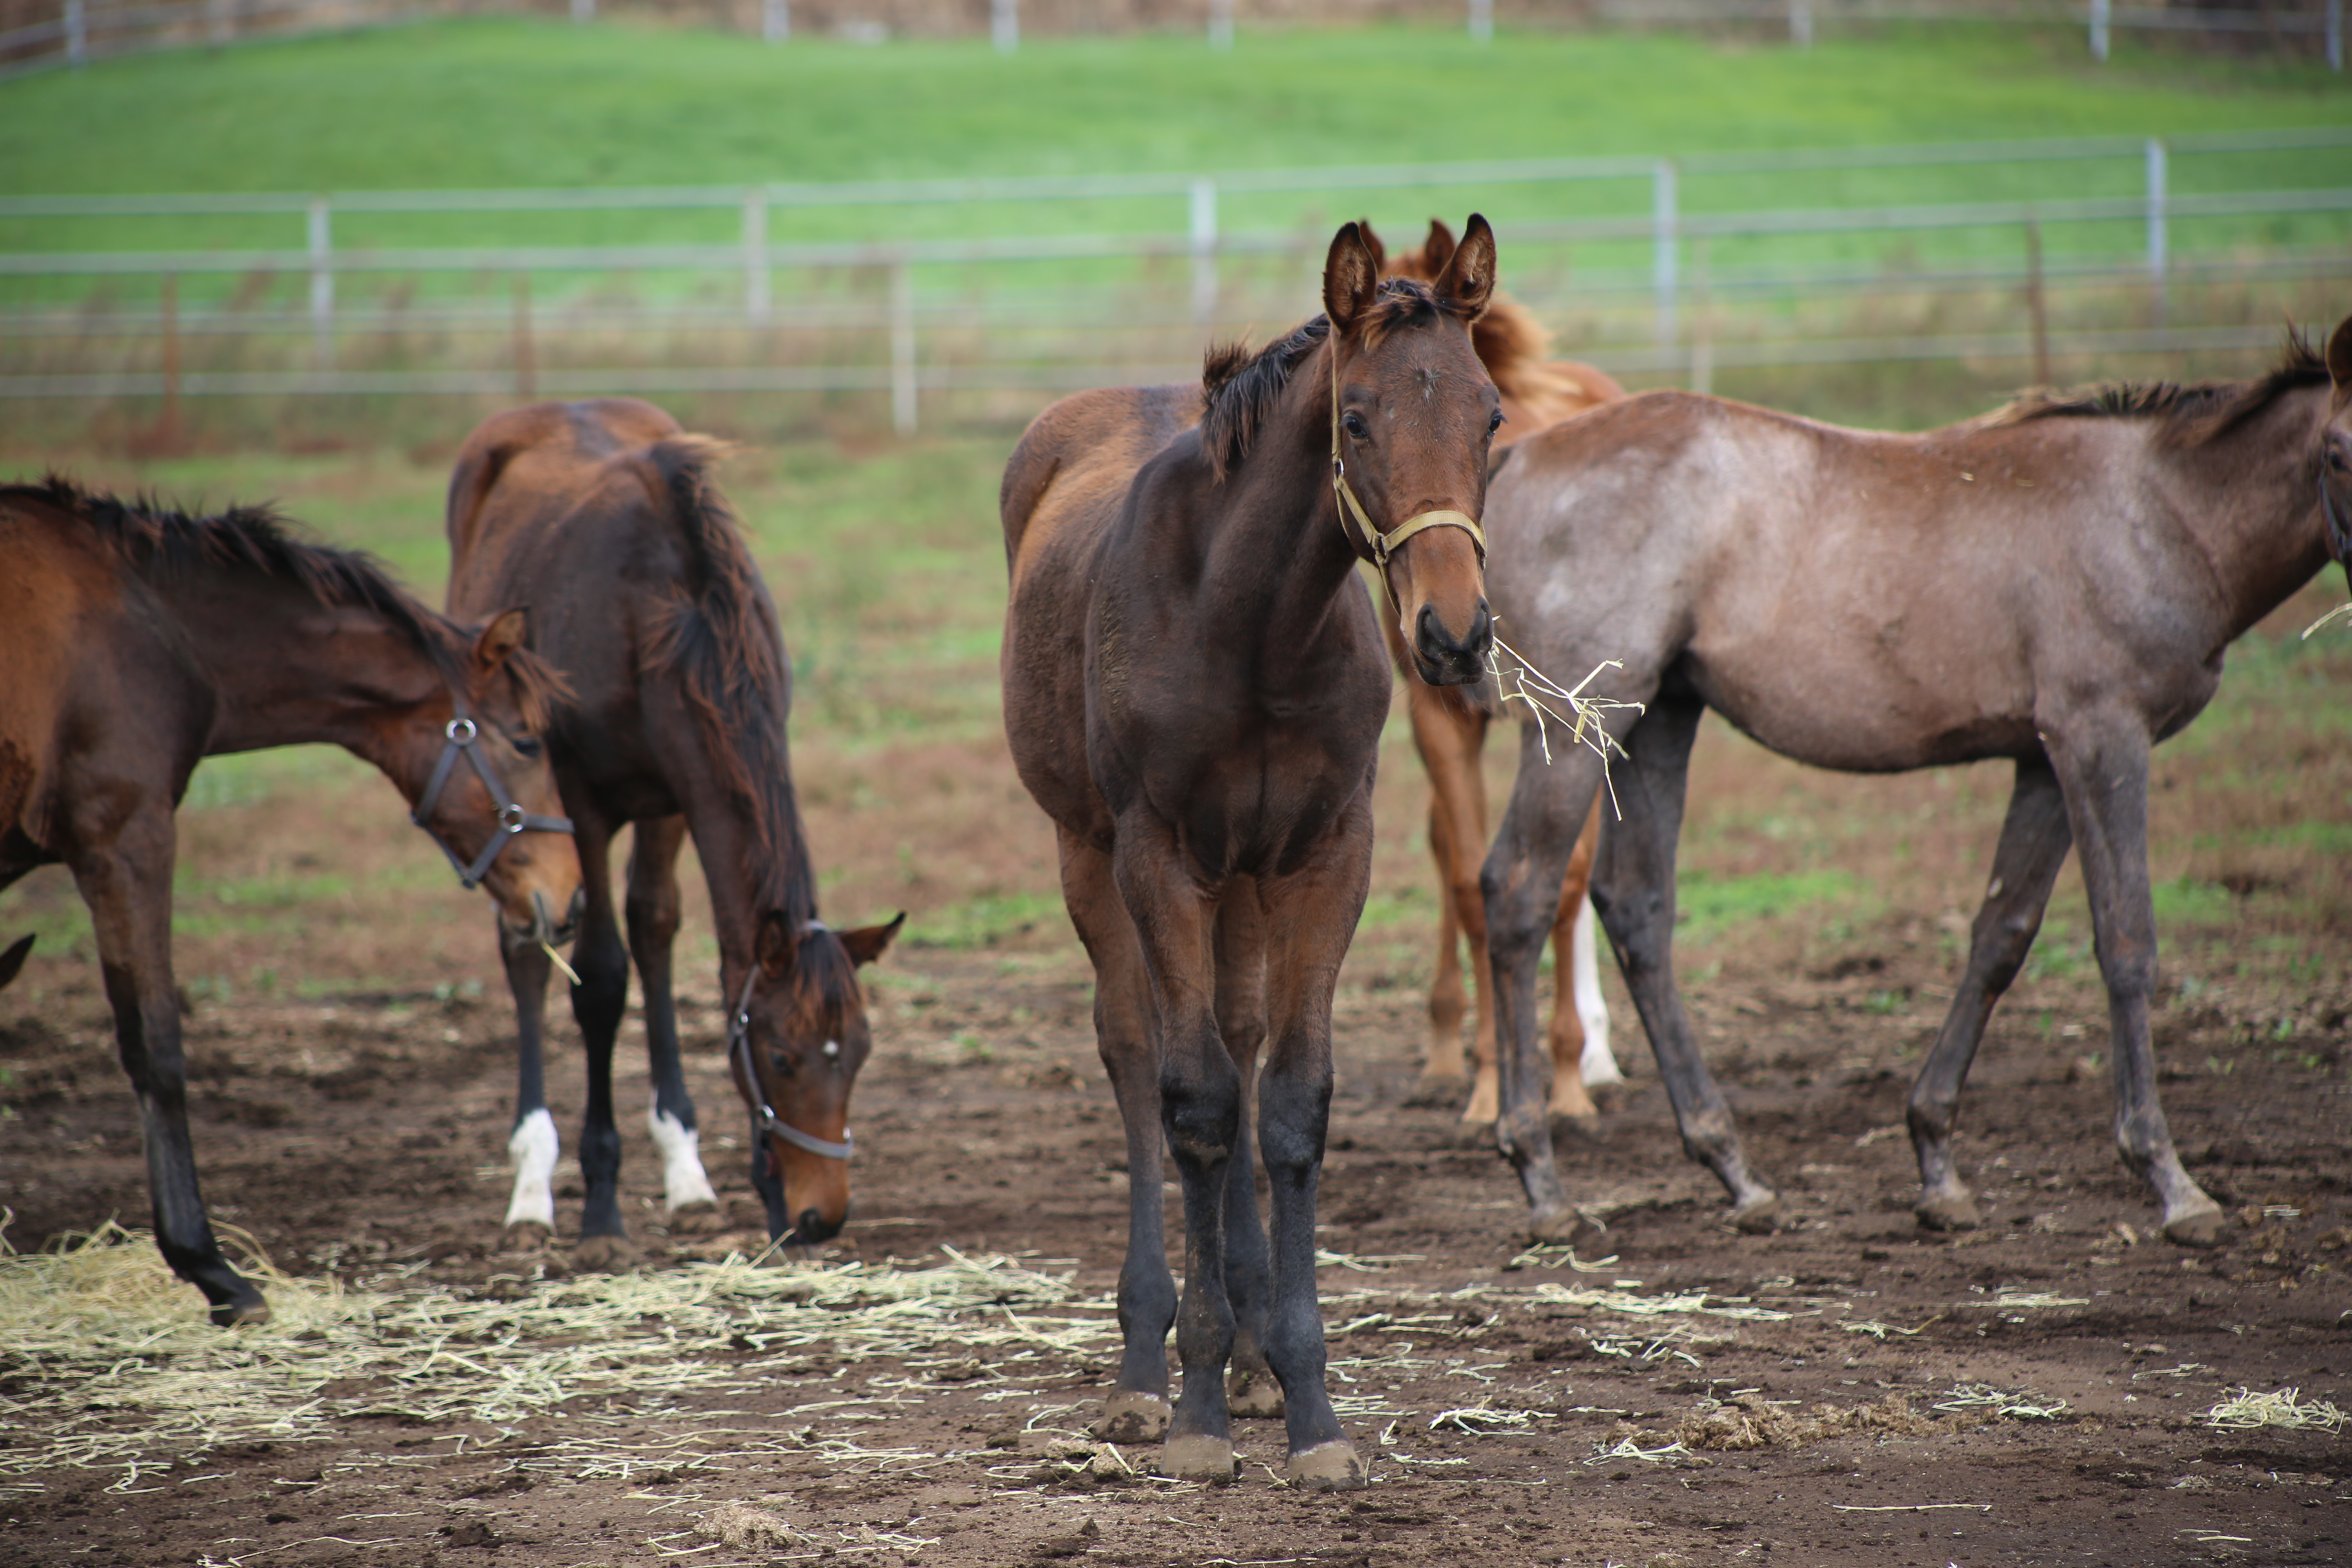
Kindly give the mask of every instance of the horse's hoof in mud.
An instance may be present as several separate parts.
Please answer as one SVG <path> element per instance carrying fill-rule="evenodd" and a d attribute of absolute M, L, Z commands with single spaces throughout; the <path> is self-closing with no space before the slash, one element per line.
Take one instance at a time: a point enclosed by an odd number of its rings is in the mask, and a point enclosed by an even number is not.
<path fill-rule="evenodd" d="M 501 1235 L 499 1247 L 500 1252 L 525 1253 L 538 1253 L 547 1251 L 553 1244 L 553 1233 L 550 1227 L 536 1221 L 521 1221 L 506 1226 Z"/>
<path fill-rule="evenodd" d="M 1606 1226 L 1578 1208 L 1569 1207 L 1554 1213 L 1538 1213 L 1531 1215 L 1528 1226 L 1528 1237 L 1536 1244 L 1567 1244 L 1577 1248 L 1604 1241 L 1609 1234 Z"/>
<path fill-rule="evenodd" d="M 710 1236 L 718 1234 L 728 1228 L 727 1219 L 713 1201 L 695 1201 L 682 1205 L 669 1214 L 667 1222 L 667 1232 L 674 1237 Z"/>
<path fill-rule="evenodd" d="M 1571 1146 L 1591 1144 L 1599 1139 L 1601 1126 L 1601 1120 L 1597 1110 L 1591 1113 L 1570 1114 L 1553 1111 L 1549 1119 L 1549 1132 L 1556 1148 L 1562 1145 Z"/>
<path fill-rule="evenodd" d="M 603 1235 L 583 1237 L 572 1251 L 571 1259 L 573 1268 L 579 1271 L 611 1273 L 629 1271 L 637 1260 L 637 1250 L 625 1236 Z"/>
<path fill-rule="evenodd" d="M 1121 1391 L 1113 1394 L 1108 1401 L 1106 1415 L 1095 1433 L 1103 1441 L 1123 1446 L 1156 1442 L 1164 1436 L 1171 1421 L 1171 1406 L 1164 1397 L 1146 1393 Z"/>
<path fill-rule="evenodd" d="M 1729 1224 L 1741 1234 L 1757 1235 L 1769 1234 L 1778 1229 L 1780 1223 L 1780 1201 L 1777 1194 L 1767 1193 L 1751 1199 L 1733 1210 L 1727 1217 Z"/>
<path fill-rule="evenodd" d="M 226 1328 L 264 1324 L 271 1321 L 271 1310 L 266 1300 L 257 1293 L 249 1300 L 234 1300 L 215 1305 L 209 1309 L 208 1318 L 215 1326 Z"/>
<path fill-rule="evenodd" d="M 1942 1232 L 1973 1230 L 1979 1227 L 1982 1222 L 1980 1214 L 1971 1196 L 1964 1193 L 1941 1194 L 1923 1199 L 1915 1208 L 1915 1215 L 1919 1226 L 1925 1229 Z"/>
<path fill-rule="evenodd" d="M 1449 1108 L 1459 1104 L 1468 1094 L 1472 1083 L 1466 1075 L 1431 1074 L 1424 1073 L 1403 1099 L 1403 1106 L 1414 1108 Z"/>
<path fill-rule="evenodd" d="M 1248 1371 L 1233 1373 L 1228 1379 L 1227 1404 L 1229 1415 L 1234 1417 L 1253 1419 L 1278 1419 L 1286 1414 L 1284 1396 L 1278 1381 L 1270 1371 Z"/>
<path fill-rule="evenodd" d="M 1493 1151 L 1496 1146 L 1496 1122 L 1492 1120 L 1475 1121 L 1465 1119 L 1456 1123 L 1451 1136 L 1451 1142 L 1457 1148 Z"/>
<path fill-rule="evenodd" d="M 2182 1247 L 2196 1248 L 2210 1248 L 2221 1245 L 2226 1226 L 2225 1215 L 2217 1205 L 2190 1210 L 2168 1220 L 2163 1226 L 2163 1233 L 2167 1240 Z"/>
<path fill-rule="evenodd" d="M 1238 1477 L 1241 1463 L 1229 1440 L 1203 1435 L 1190 1435 L 1172 1437 L 1163 1445 L 1157 1468 L 1158 1473 L 1171 1479 L 1202 1481 L 1220 1485 L 1230 1483 Z"/>
<path fill-rule="evenodd" d="M 1340 1437 L 1290 1455 L 1286 1466 L 1286 1478 L 1291 1485 L 1308 1489 L 1325 1490 L 1361 1489 L 1370 1482 L 1366 1468 L 1349 1441 Z"/>

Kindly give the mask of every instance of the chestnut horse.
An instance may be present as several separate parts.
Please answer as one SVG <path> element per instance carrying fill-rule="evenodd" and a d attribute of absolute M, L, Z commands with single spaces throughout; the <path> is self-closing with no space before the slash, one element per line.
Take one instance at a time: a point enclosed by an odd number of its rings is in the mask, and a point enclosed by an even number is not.
<path fill-rule="evenodd" d="M 1405 685 L 1412 736 L 1432 786 L 1428 837 L 1439 881 L 1440 923 L 1430 1003 L 1431 1041 L 1422 1075 L 1406 1103 L 1463 1105 L 1465 1131 L 1489 1130 L 1496 1118 L 1499 1093 L 1478 868 L 1487 844 L 1483 750 L 1497 700 L 1489 677 L 1466 686 L 1438 689 L 1418 679 L 1394 623 L 1383 621 L 1390 650 Z M 1608 1009 L 1600 990 L 1593 913 L 1585 891 L 1601 821 L 1597 799 L 1566 873 L 1554 933 L 1555 996 L 1548 1038 L 1553 1065 L 1549 1110 L 1554 1119 L 1589 1125 L 1599 1114 L 1588 1089 L 1624 1081 L 1608 1042 Z M 1499 291 L 1472 329 L 1473 346 L 1497 387 L 1506 421 L 1493 442 L 1497 453 L 1552 424 L 1624 395 L 1619 384 L 1591 365 L 1547 359 L 1550 335 L 1524 307 Z M 1457 244 L 1450 227 L 1433 218 L 1422 247 L 1383 258 L 1383 271 L 1428 282 L 1440 275 Z M 1475 1005 L 1472 1077 L 1465 1073 L 1460 1027 L 1465 1003 L 1457 942 L 1466 936 Z M 1366 223 L 1366 236 L 1378 255 L 1381 248 Z"/>
<path fill-rule="evenodd" d="M 43 864 L 66 864 L 89 907 L 122 1061 L 139 1100 L 157 1244 L 176 1275 L 201 1289 L 220 1325 L 266 1320 L 265 1296 L 224 1258 L 203 1205 L 185 1111 L 185 1067 L 170 948 L 176 805 L 203 757 L 318 741 L 340 744 L 384 772 L 472 886 L 487 887 L 508 929 L 534 946 L 555 936 L 553 911 L 568 909 L 581 875 L 538 737 L 558 684 L 524 648 L 525 613 L 508 609 L 478 630 L 456 626 L 410 597 L 367 558 L 298 540 L 271 511 L 244 508 L 207 519 L 86 492 L 57 479 L 0 489 L 0 889 Z M 22 965 L 28 938 L 0 956 L 0 984 Z"/>
<path fill-rule="evenodd" d="M 787 741 L 790 677 L 772 603 L 729 508 L 707 473 L 718 447 L 647 403 L 618 399 L 534 405 L 492 416 L 471 434 L 456 464 L 447 505 L 452 610 L 520 599 L 533 605 L 539 647 L 572 683 L 549 736 L 556 777 L 575 826 L 586 895 L 572 999 L 590 1068 L 580 1159 L 586 1192 L 577 1261 L 608 1268 L 630 1256 L 617 1192 L 622 1151 L 611 1100 L 611 1055 L 626 1002 L 631 954 L 641 977 L 654 1097 L 647 1121 L 664 1162 L 667 1218 L 677 1231 L 719 1228 L 716 1198 L 699 1157 L 697 1115 L 681 1073 L 669 955 L 681 914 L 675 861 L 691 832 L 715 913 L 731 1070 L 751 1115 L 751 1169 L 772 1238 L 812 1244 L 838 1233 L 849 1213 L 849 1096 L 872 1040 L 856 967 L 878 957 L 901 923 L 838 932 L 818 919 L 815 878 L 792 781 Z M 558 1134 L 544 1100 L 541 1041 L 549 960 L 535 945 L 501 942 L 518 1015 L 520 1054 L 509 1232 L 551 1234 Z M 613 836 L 634 823 L 623 944 L 608 864 Z"/>
<path fill-rule="evenodd" d="M 2016 782 L 1956 997 L 1912 1091 L 1907 1117 L 1924 1184 L 1916 1218 L 1934 1230 L 1973 1227 L 1979 1212 L 1956 1171 L 1950 1142 L 1961 1085 L 1991 1008 L 2020 970 L 2069 847 L 2079 851 L 2109 1002 L 2117 1145 L 2126 1164 L 2156 1190 L 2168 1238 L 2192 1247 L 2218 1241 L 2223 1215 L 2181 1167 L 2158 1100 L 2147 1017 L 2158 963 L 2146 839 L 2149 750 L 2192 721 L 2216 691 L 2227 646 L 2347 548 L 2343 519 L 2352 515 L 2352 321 L 2317 355 L 2298 337 L 2267 376 L 2194 386 L 2111 386 L 2073 395 L 2032 395 L 1973 422 L 1911 436 L 1846 430 L 1701 395 L 1657 392 L 1621 402 L 1521 444 L 1496 479 L 1491 503 L 1497 606 L 1538 668 L 1581 671 L 1616 658 L 1597 694 L 1649 706 L 1618 729 L 1629 752 L 1614 786 L 1624 815 L 1605 836 L 1593 893 L 1656 1055 L 1689 1153 L 1714 1169 L 1746 1229 L 1771 1225 L 1776 1194 L 1748 1169 L 1728 1111 L 1694 1043 L 1671 972 L 1675 858 L 1688 756 L 1705 708 L 1783 755 L 1845 772 L 1891 772 L 1994 758 L 2013 760 Z M 1515 795 L 1483 875 L 1503 1035 L 1503 1135 L 1543 1233 L 1575 1227 L 1551 1161 L 1530 1003 L 1560 877 L 1598 782 L 1598 763 L 1576 747 L 1549 766 L 1524 736 Z"/>
<path fill-rule="evenodd" d="M 1492 230 L 1478 216 L 1434 285 L 1381 278 L 1358 224 L 1342 226 L 1327 254 L 1323 314 L 1255 355 L 1238 347 L 1211 352 L 1201 385 L 1097 391 L 1063 400 L 1034 421 L 1008 464 L 1000 498 L 1012 584 L 1003 658 L 1007 732 L 1023 782 L 1056 826 L 1066 904 L 1096 969 L 1097 1041 L 1126 1122 L 1130 1234 L 1118 1295 L 1124 1351 L 1105 1431 L 1117 1442 L 1166 1436 L 1160 1463 L 1169 1475 L 1221 1481 L 1234 1475 L 1224 1365 L 1234 1352 L 1246 1380 L 1259 1357 L 1279 1384 L 1292 1481 L 1318 1487 L 1362 1485 L 1366 1474 L 1328 1400 L 1315 1276 L 1314 1210 L 1332 1084 L 1330 1026 L 1334 985 L 1369 886 L 1373 775 L 1391 688 L 1374 609 L 1355 566 L 1373 559 L 1423 678 L 1441 686 L 1475 679 L 1491 641 L 1476 521 L 1499 402 L 1466 331 L 1489 301 L 1496 265 Z M 1163 1130 L 1182 1182 L 1187 1258 L 1180 1313 L 1161 1233 Z M 1272 1247 L 1259 1223 L 1249 1131 L 1252 1105 L 1272 1198 Z M 1172 1321 L 1185 1380 L 1171 1413 L 1163 1344 Z"/>

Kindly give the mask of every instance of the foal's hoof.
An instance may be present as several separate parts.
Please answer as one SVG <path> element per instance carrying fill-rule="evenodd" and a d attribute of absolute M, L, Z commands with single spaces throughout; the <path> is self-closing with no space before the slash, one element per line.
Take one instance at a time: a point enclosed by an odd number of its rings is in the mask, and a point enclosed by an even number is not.
<path fill-rule="evenodd" d="M 1739 1233 L 1751 1235 L 1769 1234 L 1778 1229 L 1780 1219 L 1780 1202 L 1777 1194 L 1768 1192 L 1749 1199 L 1737 1207 L 1727 1216 L 1729 1224 Z"/>
<path fill-rule="evenodd" d="M 2210 1248 L 2221 1244 L 2225 1231 L 2225 1217 L 2219 1206 L 2210 1205 L 2206 1207 L 2189 1210 L 2168 1220 L 2162 1228 L 2166 1239 L 2177 1245 L 2196 1248 Z"/>
<path fill-rule="evenodd" d="M 1285 1413 L 1284 1395 L 1278 1381 L 1270 1371 L 1236 1371 L 1228 1378 L 1227 1403 L 1229 1415 L 1235 1417 L 1255 1419 L 1279 1419 Z"/>
<path fill-rule="evenodd" d="M 1528 1239 L 1537 1244 L 1567 1244 L 1574 1247 L 1582 1247 L 1603 1241 L 1609 1234 L 1605 1226 L 1580 1209 L 1566 1207 L 1555 1212 L 1538 1212 L 1530 1215 L 1528 1226 Z"/>
<path fill-rule="evenodd" d="M 583 1237 L 572 1251 L 572 1263 L 579 1271 L 610 1273 L 628 1271 L 637 1262 L 637 1250 L 623 1235 L 602 1235 Z"/>
<path fill-rule="evenodd" d="M 1601 1118 L 1597 1110 L 1591 1112 L 1569 1113 L 1554 1110 L 1549 1117 L 1549 1133 L 1555 1147 L 1590 1145 L 1598 1140 L 1601 1129 Z"/>
<path fill-rule="evenodd" d="M 536 1253 L 545 1251 L 552 1246 L 553 1233 L 550 1226 L 536 1221 L 520 1221 L 506 1226 L 501 1235 L 499 1249 L 502 1252 Z"/>
<path fill-rule="evenodd" d="M 1919 1226 L 1925 1229 L 1942 1232 L 1973 1230 L 1981 1225 L 1981 1215 L 1970 1195 L 1963 1192 L 1939 1194 L 1924 1198 L 1915 1208 L 1915 1215 Z"/>
<path fill-rule="evenodd" d="M 715 1201 L 698 1200 L 681 1205 L 668 1215 L 666 1226 L 672 1237 L 680 1237 L 715 1235 L 728 1228 L 726 1220 Z"/>
<path fill-rule="evenodd" d="M 1290 1455 L 1287 1461 L 1286 1478 L 1293 1486 L 1314 1490 L 1356 1489 L 1368 1485 L 1368 1471 L 1350 1443 L 1340 1437 Z"/>
<path fill-rule="evenodd" d="M 1173 1436 L 1163 1445 L 1158 1467 L 1159 1473 L 1169 1478 L 1222 1485 L 1231 1483 L 1238 1475 L 1241 1464 L 1229 1440 L 1202 1435 Z"/>
<path fill-rule="evenodd" d="M 1451 1136 L 1454 1147 L 1492 1152 L 1497 1148 L 1496 1122 L 1493 1119 L 1476 1120 L 1465 1118 L 1456 1123 Z"/>
<path fill-rule="evenodd" d="M 214 1305 L 208 1311 L 209 1321 L 215 1326 L 226 1328 L 265 1324 L 271 1319 L 271 1310 L 266 1300 L 257 1291 L 249 1300 L 233 1300 Z"/>
<path fill-rule="evenodd" d="M 1118 1445 L 1132 1445 L 1157 1442 L 1165 1436 L 1171 1422 L 1171 1405 L 1163 1396 L 1144 1393 L 1119 1390 L 1108 1399 L 1105 1419 L 1097 1426 L 1095 1433 L 1100 1440 Z"/>
<path fill-rule="evenodd" d="M 1424 1108 L 1447 1108 L 1460 1103 L 1469 1091 L 1470 1080 L 1465 1074 L 1435 1074 L 1424 1072 L 1405 1097 L 1402 1103 L 1407 1107 Z"/>

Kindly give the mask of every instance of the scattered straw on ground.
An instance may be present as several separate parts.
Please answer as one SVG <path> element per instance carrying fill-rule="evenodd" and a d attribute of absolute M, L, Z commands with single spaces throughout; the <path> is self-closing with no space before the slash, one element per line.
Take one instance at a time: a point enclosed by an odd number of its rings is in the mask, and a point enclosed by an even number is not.
<path fill-rule="evenodd" d="M 2352 1416 L 2327 1401 L 2303 1402 L 2298 1388 L 2290 1387 L 2269 1393 L 2256 1394 L 2242 1385 L 2235 1394 L 2212 1406 L 2203 1418 L 2207 1425 L 2221 1430 L 2251 1430 L 2265 1427 L 2336 1432 L 2342 1430 Z"/>
<path fill-rule="evenodd" d="M 1543 1304 L 1576 1306 L 1629 1316 L 1646 1317 L 1672 1314 L 1695 1314 L 1756 1321 L 1784 1321 L 1795 1315 L 1789 1311 L 1756 1306 L 1744 1298 L 1715 1297 L 1706 1292 L 1648 1296 L 1620 1289 L 1575 1289 L 1549 1281 L 1531 1292 L 1531 1300 Z"/>
<path fill-rule="evenodd" d="M 1701 1409 L 1685 1415 L 1673 1431 L 1677 1441 L 1692 1450 L 1746 1451 L 1769 1447 L 1792 1447 L 1856 1432 L 1875 1432 L 1914 1436 L 1937 1430 L 1937 1426 L 1913 1412 L 1906 1397 L 1892 1392 L 1877 1404 L 1839 1409 L 1825 1404 L 1810 1415 L 1750 1395 L 1738 1396 L 1712 1409 Z"/>

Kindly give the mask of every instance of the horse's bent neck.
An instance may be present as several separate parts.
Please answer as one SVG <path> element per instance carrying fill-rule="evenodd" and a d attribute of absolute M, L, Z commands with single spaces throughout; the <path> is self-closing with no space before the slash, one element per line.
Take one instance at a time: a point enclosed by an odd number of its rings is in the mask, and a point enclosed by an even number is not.
<path fill-rule="evenodd" d="M 2210 564 L 2227 622 L 2222 641 L 2233 640 L 2315 576 L 2329 560 L 2318 501 L 2317 473 L 2311 456 L 2329 400 L 2325 386 L 2291 391 L 2237 427 L 2191 447 L 2159 454 L 2159 463 L 2177 490 L 2174 500 Z"/>

